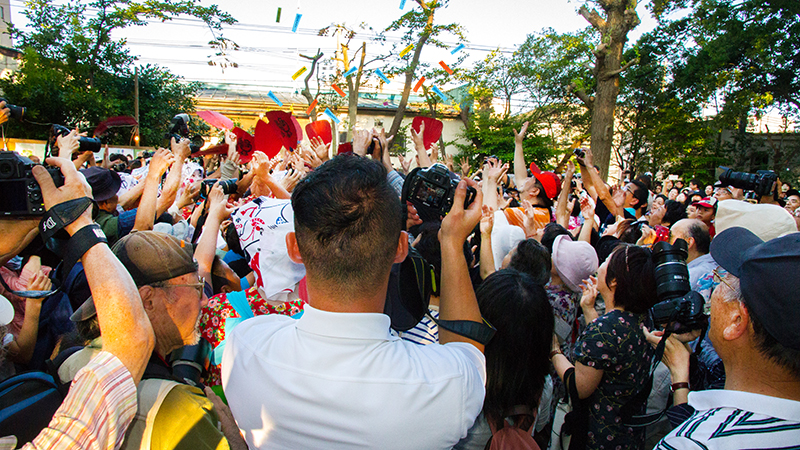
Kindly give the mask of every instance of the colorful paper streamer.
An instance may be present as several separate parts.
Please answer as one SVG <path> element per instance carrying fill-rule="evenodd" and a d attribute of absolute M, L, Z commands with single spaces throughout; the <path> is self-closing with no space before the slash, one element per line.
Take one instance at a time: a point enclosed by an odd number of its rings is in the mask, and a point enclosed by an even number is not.
<path fill-rule="evenodd" d="M 279 106 L 282 107 L 283 105 L 282 103 L 272 91 L 269 91 L 267 95 L 272 100 Z"/>
<path fill-rule="evenodd" d="M 280 21 L 282 9 L 281 7 L 278 7 L 277 12 L 276 23 L 279 23 Z"/>
<path fill-rule="evenodd" d="M 329 108 L 326 108 L 324 112 L 329 118 L 331 118 L 337 125 L 342 121 L 332 112 L 331 112 Z"/>
<path fill-rule="evenodd" d="M 346 95 L 344 91 L 336 84 L 332 84 L 332 88 L 342 97 L 346 97 Z"/>
<path fill-rule="evenodd" d="M 342 75 L 344 76 L 345 78 L 355 73 L 359 69 L 356 67 L 352 67 Z"/>
<path fill-rule="evenodd" d="M 465 46 L 463 43 L 460 43 L 449 53 L 454 54 L 466 47 Z"/>
<path fill-rule="evenodd" d="M 401 0 L 400 7 L 399 9 L 403 10 L 405 6 L 406 0 Z"/>
<path fill-rule="evenodd" d="M 449 101 L 445 94 L 436 86 L 434 84 L 431 88 L 434 92 L 435 93 L 442 99 L 443 103 L 448 103 Z"/>
<path fill-rule="evenodd" d="M 297 80 L 297 78 L 301 76 L 307 69 L 307 67 L 303 66 L 303 67 L 293 74 L 292 77 L 293 80 Z"/>
<path fill-rule="evenodd" d="M 293 34 L 294 33 L 296 32 L 299 25 L 300 20 L 303 14 L 297 13 L 295 17 L 292 29 Z"/>
<path fill-rule="evenodd" d="M 383 73 L 380 69 L 376 69 L 375 72 L 376 75 L 383 80 L 386 84 L 390 84 L 391 82 Z"/>
<path fill-rule="evenodd" d="M 399 56 L 402 57 L 406 55 L 408 53 L 414 48 L 414 43 L 410 44 L 403 50 L 399 53 Z"/>
<path fill-rule="evenodd" d="M 413 89 L 414 93 L 415 91 L 416 93 L 423 84 L 426 79 L 424 76 L 416 83 L 416 84 Z"/>
<path fill-rule="evenodd" d="M 452 75 L 454 72 L 443 60 L 439 62 L 440 66 L 449 74 Z"/>
<path fill-rule="evenodd" d="M 310 116 L 313 110 L 316 106 L 318 103 L 317 99 L 315 99 L 310 105 L 306 111 L 306 114 Z"/>

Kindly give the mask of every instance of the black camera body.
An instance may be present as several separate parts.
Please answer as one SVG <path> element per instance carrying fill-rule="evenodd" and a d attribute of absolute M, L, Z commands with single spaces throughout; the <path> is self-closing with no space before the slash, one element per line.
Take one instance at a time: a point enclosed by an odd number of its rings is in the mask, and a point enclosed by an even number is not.
<path fill-rule="evenodd" d="M 402 202 L 409 201 L 414 205 L 423 221 L 438 220 L 449 212 L 453 204 L 454 197 L 458 182 L 450 177 L 449 171 L 446 166 L 437 163 L 425 169 L 416 168 L 410 172 L 404 183 L 402 191 Z M 464 206 L 466 208 L 474 201 L 477 191 L 468 185 Z"/>
<path fill-rule="evenodd" d="M 10 110 L 10 118 L 19 121 L 23 118 L 27 108 L 19 106 L 10 104 L 5 98 L 0 98 L 0 101 L 6 102 L 6 106 L 4 106 Z"/>
<path fill-rule="evenodd" d="M 575 156 L 581 158 L 585 158 L 585 154 L 586 156 L 585 150 L 579 147 L 579 148 L 574 149 L 574 151 L 573 152 Z"/>
<path fill-rule="evenodd" d="M 171 120 L 168 132 L 165 138 L 169 140 L 174 138 L 178 143 L 183 139 L 190 139 L 190 147 L 191 153 L 199 152 L 205 143 L 201 136 L 197 135 L 190 138 L 188 124 L 191 120 L 188 114 L 183 113 L 177 115 Z"/>
<path fill-rule="evenodd" d="M 43 215 L 46 211 L 40 186 L 32 174 L 32 169 L 36 164 L 28 158 L 17 154 L 16 152 L 0 151 L 0 194 L 0 217 L 14 217 L 37 216 Z M 46 167 L 57 187 L 62 186 L 64 182 L 60 170 L 56 167 Z"/>
<path fill-rule="evenodd" d="M 727 185 L 746 190 L 751 190 L 755 192 L 758 197 L 774 194 L 777 185 L 778 177 L 775 172 L 767 170 L 759 170 L 754 174 L 743 172 L 736 172 L 728 167 L 720 166 L 716 171 L 719 180 L 723 185 Z"/>
<path fill-rule="evenodd" d="M 687 243 L 682 239 L 678 239 L 673 246 L 663 241 L 656 243 L 653 248 L 653 257 L 655 264 L 656 289 L 659 302 L 651 308 L 651 314 L 656 325 L 665 325 L 670 332 L 678 334 L 701 329 L 708 325 L 708 317 L 705 313 L 705 300 L 699 293 L 691 290 L 688 269 L 685 261 L 688 255 Z"/>
<path fill-rule="evenodd" d="M 218 179 L 206 179 L 201 182 L 200 190 L 200 194 L 201 198 L 207 198 L 209 193 L 216 183 L 219 183 L 222 187 L 223 193 L 227 195 L 233 194 L 237 192 L 238 188 L 236 179 L 231 179 L 219 181 Z"/>
<path fill-rule="evenodd" d="M 93 151 L 95 154 L 101 150 L 102 144 L 99 138 L 92 138 L 81 136 L 79 139 L 79 152 Z M 65 126 L 54 124 L 53 123 L 51 131 L 51 142 L 55 143 L 56 138 L 60 136 L 62 137 L 70 134 L 71 130 Z"/>

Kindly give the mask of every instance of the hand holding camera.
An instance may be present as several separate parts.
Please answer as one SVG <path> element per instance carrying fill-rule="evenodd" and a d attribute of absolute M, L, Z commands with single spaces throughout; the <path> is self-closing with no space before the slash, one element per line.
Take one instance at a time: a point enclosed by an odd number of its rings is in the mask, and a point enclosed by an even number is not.
<path fill-rule="evenodd" d="M 63 184 L 59 188 L 50 170 L 40 165 L 32 167 L 31 172 L 40 188 L 45 207 L 48 210 L 54 206 L 75 199 L 86 197 L 92 198 L 92 191 L 84 176 L 80 174 L 68 158 L 47 158 L 46 163 L 56 167 L 60 170 L 59 179 L 63 178 Z M 65 227 L 66 231 L 71 235 L 85 226 L 92 223 L 91 207 L 87 207 L 80 217 Z"/>

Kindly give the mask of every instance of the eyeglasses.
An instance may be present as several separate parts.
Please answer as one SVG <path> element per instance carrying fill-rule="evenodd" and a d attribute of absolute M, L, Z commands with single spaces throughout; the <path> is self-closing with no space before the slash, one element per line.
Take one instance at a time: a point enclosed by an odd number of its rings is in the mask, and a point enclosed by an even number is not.
<path fill-rule="evenodd" d="M 718 272 L 719 268 L 720 267 L 718 267 L 713 270 L 713 279 L 715 283 L 722 283 L 726 285 L 729 289 L 734 290 L 732 286 L 724 280 L 723 276 Z"/>
<path fill-rule="evenodd" d="M 202 298 L 206 284 L 204 277 L 200 277 L 198 283 L 178 284 L 164 284 L 158 287 L 168 288 L 177 287 L 191 287 L 197 290 L 200 298 Z"/>

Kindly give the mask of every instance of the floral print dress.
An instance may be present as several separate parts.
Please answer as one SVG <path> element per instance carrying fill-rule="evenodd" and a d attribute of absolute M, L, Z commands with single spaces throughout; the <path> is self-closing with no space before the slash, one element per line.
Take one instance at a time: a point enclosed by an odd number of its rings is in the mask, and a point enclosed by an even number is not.
<path fill-rule="evenodd" d="M 653 356 L 653 349 L 646 341 L 642 328 L 646 315 L 616 310 L 612 310 L 590 323 L 576 344 L 574 356 L 576 362 L 604 371 L 600 384 L 589 398 L 588 449 L 643 449 L 645 440 L 644 428 L 632 428 L 624 425 L 618 411 L 643 387 L 649 374 L 650 362 Z"/>
<path fill-rule="evenodd" d="M 210 298 L 207 306 L 201 310 L 200 321 L 201 336 L 210 343 L 212 348 L 217 347 L 225 338 L 225 323 L 228 317 L 240 317 L 228 301 L 225 293 L 221 293 Z M 278 314 L 291 316 L 303 311 L 305 304 L 303 300 L 299 299 L 274 305 L 269 303 L 259 295 L 256 285 L 245 291 L 246 297 L 252 311 L 255 316 L 270 314 Z M 206 385 L 211 386 L 221 385 L 221 366 L 216 365 L 212 362 L 209 367 L 208 377 L 204 380 Z"/>

